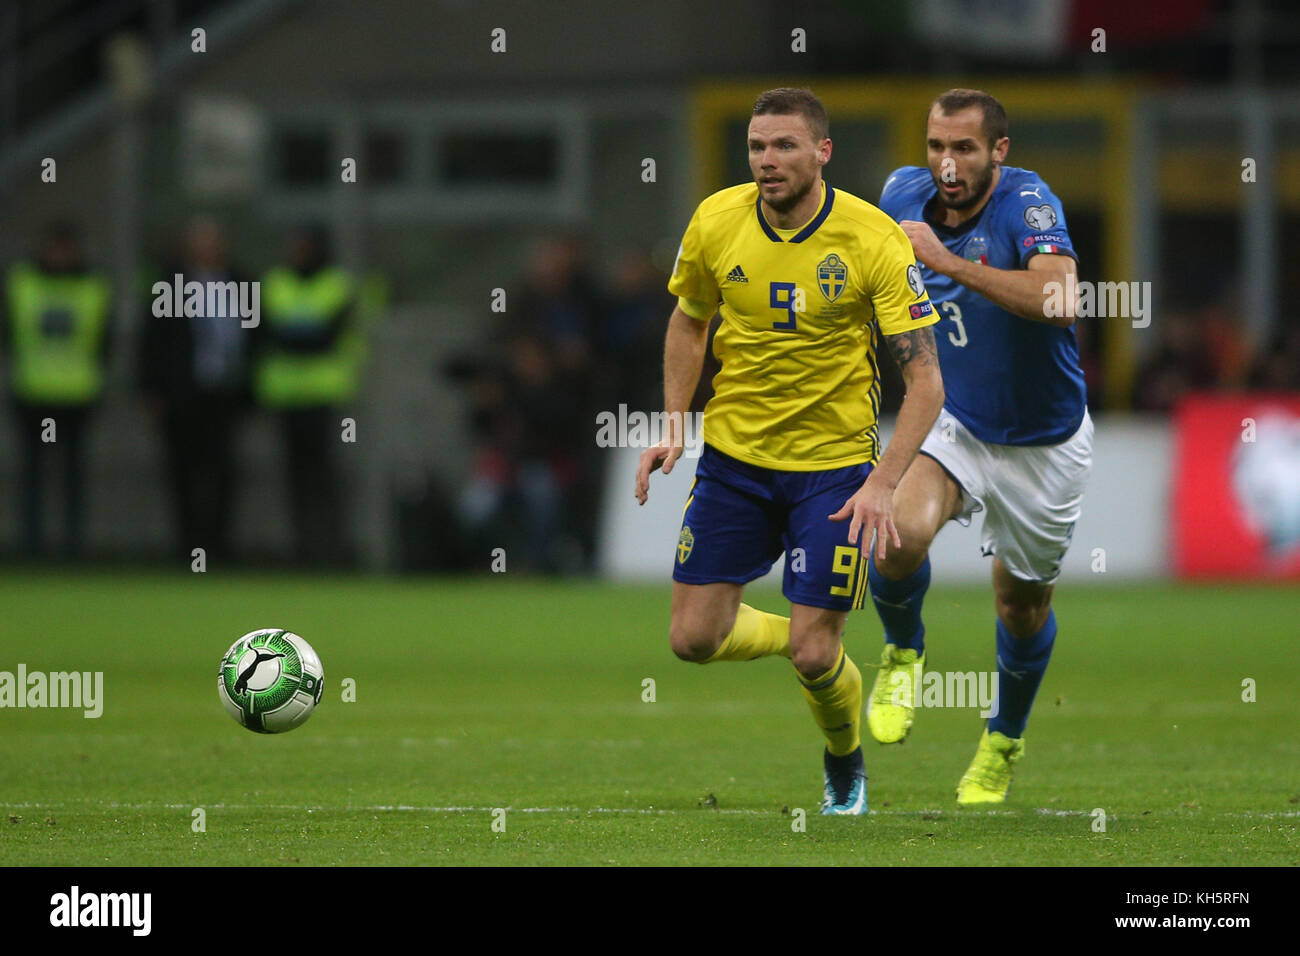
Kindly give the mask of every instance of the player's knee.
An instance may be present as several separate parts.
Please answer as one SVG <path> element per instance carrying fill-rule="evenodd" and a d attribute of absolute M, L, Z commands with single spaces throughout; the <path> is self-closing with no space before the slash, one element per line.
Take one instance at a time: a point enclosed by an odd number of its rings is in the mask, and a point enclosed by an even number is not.
<path fill-rule="evenodd" d="M 730 624 L 724 627 L 719 623 L 696 621 L 682 621 L 674 620 L 670 628 L 670 645 L 674 654 L 681 660 L 700 663 L 706 662 L 718 650 L 731 628 Z"/>
<path fill-rule="evenodd" d="M 700 640 L 697 635 L 686 632 L 682 633 L 672 632 L 670 636 L 670 644 L 674 654 L 683 661 L 701 663 L 706 662 L 716 650 L 716 646 L 710 647 L 707 642 Z"/>
<path fill-rule="evenodd" d="M 806 681 L 811 681 L 821 677 L 837 663 L 839 655 L 839 646 L 829 646 L 819 643 L 791 643 L 791 662 L 801 677 Z"/>
<path fill-rule="evenodd" d="M 1040 630 L 1045 623 L 1050 609 L 1048 604 L 1044 602 L 998 597 L 996 603 L 998 616 L 1003 625 L 1015 638 L 1022 639 L 1031 637 Z"/>
<path fill-rule="evenodd" d="M 901 580 L 910 576 L 921 566 L 926 557 L 930 543 L 930 534 L 919 525 L 903 521 L 896 524 L 902 546 L 895 546 L 892 541 L 887 544 L 886 558 L 875 560 L 877 571 L 889 580 Z"/>

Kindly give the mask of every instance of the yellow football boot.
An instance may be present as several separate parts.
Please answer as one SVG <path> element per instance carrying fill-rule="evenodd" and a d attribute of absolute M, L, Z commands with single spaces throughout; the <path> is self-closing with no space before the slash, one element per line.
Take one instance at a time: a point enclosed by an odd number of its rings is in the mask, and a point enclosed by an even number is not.
<path fill-rule="evenodd" d="M 902 742 L 913 724 L 915 694 L 919 688 L 924 667 L 925 656 L 912 649 L 901 649 L 896 645 L 886 643 L 867 705 L 867 722 L 873 737 L 882 744 Z"/>
<path fill-rule="evenodd" d="M 980 740 L 974 760 L 959 782 L 957 789 L 957 802 L 963 806 L 999 803 L 1004 802 L 1011 780 L 1014 765 L 1024 754 L 1024 738 L 1012 739 L 999 732 L 990 733 L 986 727 Z"/>

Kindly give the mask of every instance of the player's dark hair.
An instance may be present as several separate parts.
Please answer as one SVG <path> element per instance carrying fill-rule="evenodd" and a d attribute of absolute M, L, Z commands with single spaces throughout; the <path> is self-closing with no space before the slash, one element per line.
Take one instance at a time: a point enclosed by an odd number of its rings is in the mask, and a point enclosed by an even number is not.
<path fill-rule="evenodd" d="M 954 88 L 940 95 L 932 103 L 927 115 L 937 106 L 944 115 L 950 115 L 971 107 L 979 107 L 982 113 L 982 130 L 992 148 L 1000 139 L 1008 136 L 1009 126 L 1006 112 L 998 100 L 986 92 L 972 89 Z"/>
<path fill-rule="evenodd" d="M 756 99 L 753 109 L 753 115 L 803 115 L 816 144 L 829 136 L 829 120 L 823 104 L 809 89 L 778 88 L 764 92 Z"/>

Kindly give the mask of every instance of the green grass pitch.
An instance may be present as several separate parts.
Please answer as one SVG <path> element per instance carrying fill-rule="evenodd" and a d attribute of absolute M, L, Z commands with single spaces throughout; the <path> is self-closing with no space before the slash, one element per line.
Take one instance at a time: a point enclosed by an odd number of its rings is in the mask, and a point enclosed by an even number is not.
<path fill-rule="evenodd" d="M 787 661 L 776 659 L 702 667 L 677 661 L 666 644 L 670 584 L 641 587 L 491 577 L 468 580 L 7 571 L 0 579 L 0 669 L 104 671 L 104 713 L 97 720 L 69 710 L 0 710 L 0 865 L 488 864 L 940 864 L 995 865 L 1300 864 L 1300 715 L 1299 594 L 1295 588 L 1149 585 L 1098 588 L 1067 580 L 1056 595 L 1061 636 L 1033 716 L 1009 803 L 995 811 L 957 810 L 952 791 L 974 750 L 981 723 L 974 709 L 919 710 L 910 740 L 899 748 L 865 742 L 872 813 L 864 818 L 820 818 L 821 744 Z M 237 636 L 260 625 L 295 629 L 317 647 L 326 669 L 325 699 L 307 724 L 286 736 L 259 736 L 242 729 L 222 711 L 215 689 L 218 659 Z M 932 670 L 988 670 L 993 658 L 989 589 L 945 587 L 939 574 L 926 604 Z M 880 624 L 869 610 L 850 617 L 850 653 L 863 665 L 878 657 Z M 780 594 L 754 590 L 751 603 L 778 611 Z M 356 680 L 356 702 L 341 701 L 341 679 Z M 194 808 L 204 809 L 207 832 L 193 832 Z M 1242 701 L 1245 678 L 1256 681 L 1256 702 Z M 1094 808 L 1107 813 L 1105 832 L 1094 831 Z M 654 679 L 655 702 L 643 702 L 644 679 Z"/>

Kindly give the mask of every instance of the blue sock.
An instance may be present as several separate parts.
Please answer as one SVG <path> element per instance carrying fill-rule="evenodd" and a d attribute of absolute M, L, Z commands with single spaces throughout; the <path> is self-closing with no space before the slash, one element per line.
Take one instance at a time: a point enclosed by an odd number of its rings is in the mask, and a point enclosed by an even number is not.
<path fill-rule="evenodd" d="M 886 642 L 904 649 L 914 649 L 920 654 L 924 652 L 924 628 L 921 618 L 922 603 L 930 583 L 931 569 L 928 555 L 919 568 L 908 577 L 898 581 L 889 580 L 877 570 L 873 553 L 868 570 L 868 582 L 873 601 L 884 626 Z"/>
<path fill-rule="evenodd" d="M 1011 738 L 1018 738 L 1023 735 L 1033 701 L 1049 662 L 1057 632 L 1057 626 L 1054 611 L 1050 610 L 1046 622 L 1036 634 L 1026 639 L 1016 639 L 999 620 L 997 624 L 998 713 L 988 721 L 988 732 L 999 732 Z"/>

